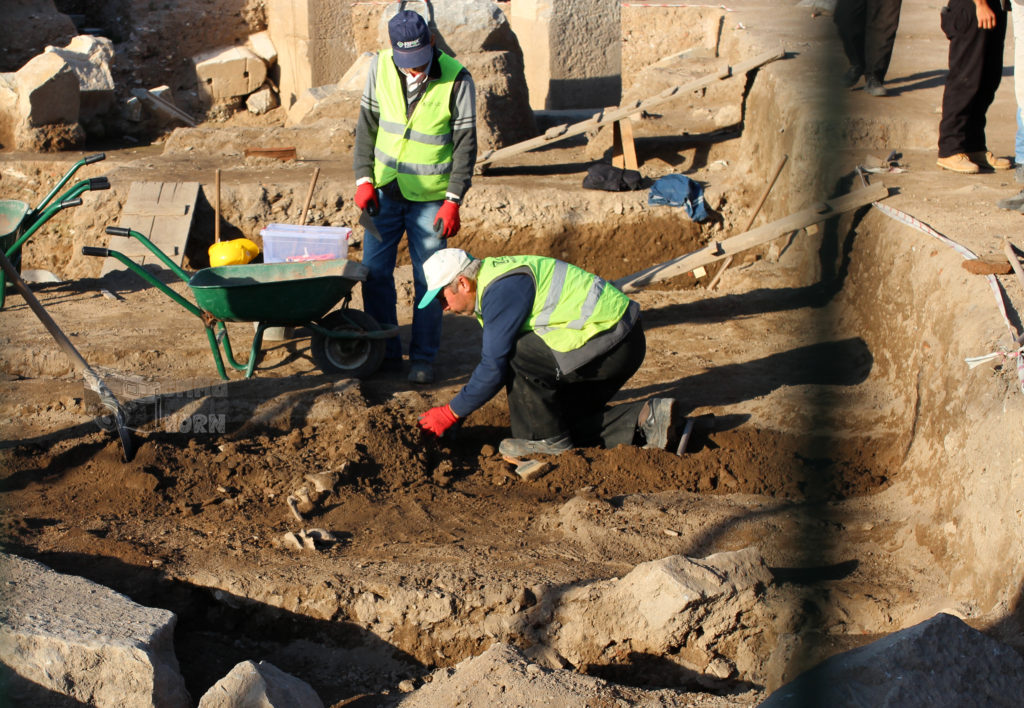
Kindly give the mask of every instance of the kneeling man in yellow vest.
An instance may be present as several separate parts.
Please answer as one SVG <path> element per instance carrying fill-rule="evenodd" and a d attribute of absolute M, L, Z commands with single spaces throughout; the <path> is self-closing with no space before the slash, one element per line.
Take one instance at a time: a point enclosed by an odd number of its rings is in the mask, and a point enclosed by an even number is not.
<path fill-rule="evenodd" d="M 445 312 L 475 315 L 483 329 L 481 358 L 470 379 L 450 403 L 430 409 L 419 418 L 419 427 L 438 436 L 487 402 L 504 386 L 508 395 L 512 437 L 502 441 L 498 452 L 509 457 L 559 453 L 575 447 L 607 447 L 641 443 L 648 447 L 666 448 L 674 431 L 674 398 L 658 398 L 612 406 L 606 405 L 641 365 L 647 349 L 638 305 L 607 281 L 578 267 L 553 258 L 529 255 L 474 258 L 461 249 L 447 248 L 434 253 L 423 265 L 428 289 L 417 307 L 424 308 L 438 298 Z"/>

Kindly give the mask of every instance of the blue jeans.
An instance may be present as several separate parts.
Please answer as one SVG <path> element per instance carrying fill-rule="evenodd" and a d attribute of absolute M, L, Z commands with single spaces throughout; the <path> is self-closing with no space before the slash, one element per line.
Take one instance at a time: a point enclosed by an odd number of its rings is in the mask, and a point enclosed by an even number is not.
<path fill-rule="evenodd" d="M 362 263 L 370 269 L 367 279 L 362 285 L 365 312 L 382 324 L 397 324 L 397 297 L 393 272 L 396 264 L 398 246 L 403 234 L 407 234 L 409 250 L 413 267 L 414 287 L 413 317 L 409 355 L 410 360 L 433 362 L 439 349 L 443 308 L 437 298 L 424 310 L 416 307 L 427 289 L 422 264 L 435 252 L 446 247 L 446 240 L 434 234 L 433 226 L 441 201 L 415 202 L 392 199 L 379 190 L 380 211 L 373 221 L 380 234 L 379 241 L 369 234 L 364 237 Z M 402 356 L 402 348 L 398 336 L 386 339 L 385 357 L 398 359 Z"/>
<path fill-rule="evenodd" d="M 1018 165 L 1024 165 L 1024 118 L 1022 118 L 1022 109 L 1018 107 L 1016 114 L 1017 127 L 1015 139 L 1015 160 Z M 1024 37 L 1021 37 L 1021 41 L 1024 42 Z M 1021 70 L 1024 71 L 1024 66 Z"/>

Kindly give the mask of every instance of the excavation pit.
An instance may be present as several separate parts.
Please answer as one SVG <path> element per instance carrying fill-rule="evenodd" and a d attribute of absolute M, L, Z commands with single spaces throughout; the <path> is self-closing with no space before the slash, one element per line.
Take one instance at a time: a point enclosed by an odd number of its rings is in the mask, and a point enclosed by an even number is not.
<path fill-rule="evenodd" d="M 476 364 L 480 329 L 472 319 L 447 318 L 436 385 L 409 389 L 401 375 L 353 382 L 321 375 L 310 359 L 308 337 L 266 343 L 256 378 L 219 383 L 200 324 L 160 293 L 129 281 L 101 281 L 96 263 L 78 255 L 81 245 L 100 245 L 133 180 L 200 181 L 207 203 L 197 215 L 199 238 L 210 237 L 213 169 L 223 169 L 222 218 L 242 235 L 254 237 L 262 223 L 293 218 L 305 194 L 310 165 L 249 162 L 216 152 L 207 133 L 182 131 L 171 155 L 150 146 L 106 151 L 111 190 L 30 241 L 22 268 L 50 268 L 66 281 L 33 288 L 85 357 L 133 401 L 136 457 L 123 464 L 119 442 L 94 424 L 81 382 L 18 295 L 3 310 L 0 458 L 4 549 L 110 586 L 140 603 L 177 613 L 176 651 L 191 696 L 197 698 L 241 660 L 266 660 L 310 683 L 327 705 L 388 705 L 497 643 L 511 643 L 545 670 L 566 667 L 605 680 L 633 698 L 668 690 L 680 706 L 696 696 L 710 705 L 752 705 L 817 661 L 948 611 L 1020 651 L 1022 393 L 1010 360 L 968 370 L 963 359 L 1007 346 L 1007 330 L 984 277 L 968 273 L 950 247 L 868 205 L 743 254 L 708 288 L 721 263 L 632 293 L 643 308 L 648 357 L 619 399 L 674 395 L 683 415 L 699 421 L 685 453 L 629 447 L 575 450 L 552 458 L 546 475 L 526 483 L 496 451 L 510 424 L 503 394 L 470 417 L 452 440 L 432 441 L 415 428 L 419 413 L 454 396 Z M 548 253 L 614 279 L 740 233 L 783 154 L 790 159 L 755 223 L 766 224 L 858 186 L 852 168 L 900 140 L 909 173 L 870 177 L 894 188 L 884 203 L 922 220 L 983 256 L 995 251 L 993 234 L 1013 232 L 1003 213 L 968 213 L 956 200 L 990 201 L 1009 188 L 1001 175 L 981 175 L 972 184 L 931 170 L 931 146 L 921 137 L 934 118 L 914 106 L 936 99 L 942 87 L 907 88 L 886 116 L 857 91 L 848 97 L 800 80 L 826 64 L 833 28 L 799 10 L 742 4 L 722 25 L 721 59 L 733 64 L 773 41 L 803 42 L 797 55 L 761 68 L 738 92 L 722 91 L 693 99 L 703 108 L 742 112 L 740 127 L 697 123 L 694 109 L 645 118 L 634 127 L 645 177 L 681 171 L 706 184 L 714 218 L 699 226 L 678 209 L 648 207 L 645 192 L 599 193 L 579 187 L 593 151 L 583 139 L 545 150 L 474 179 L 457 243 L 476 255 Z M 601 601 L 625 590 L 636 568 L 667 558 L 741 554 L 754 549 L 752 581 L 656 651 L 623 631 Z M 318 223 L 355 224 L 347 153 L 318 157 L 323 173 L 311 210 Z M 6 196 L 26 200 L 64 166 L 65 158 L 0 153 Z M 914 76 L 919 61 L 941 64 L 942 53 L 933 48 L 894 57 L 894 76 Z M 1011 325 L 1019 326 L 1024 293 L 1012 276 L 999 276 Z M 398 272 L 403 337 L 411 317 L 411 273 L 404 253 Z M 334 539 L 299 551 L 284 536 L 324 528 Z M 649 7 L 682 27 L 695 24 L 690 14 Z M 305 486 L 309 500 L 296 517 L 287 499 Z M 907 2 L 905 27 L 925 22 L 925 11 Z M 847 100 L 843 118 L 814 109 Z M 1013 132 L 1009 123 L 991 128 L 1002 145 Z M 993 110 L 1011 109 L 1005 85 Z M 635 17 L 624 21 L 636 42 Z"/>

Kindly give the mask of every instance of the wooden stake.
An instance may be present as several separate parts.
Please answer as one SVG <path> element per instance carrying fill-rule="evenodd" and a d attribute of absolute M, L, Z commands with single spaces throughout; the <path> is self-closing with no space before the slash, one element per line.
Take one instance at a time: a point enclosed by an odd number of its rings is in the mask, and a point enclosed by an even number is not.
<path fill-rule="evenodd" d="M 215 171 L 215 242 L 220 243 L 220 211 L 221 171 L 218 167 Z"/>
<path fill-rule="evenodd" d="M 752 227 L 754 222 L 777 180 L 788 159 L 788 154 L 784 154 L 769 183 L 754 210 L 743 232 L 749 231 Z M 707 287 L 711 290 L 715 289 L 721 277 L 731 264 L 733 257 L 729 256 Z"/>
<path fill-rule="evenodd" d="M 320 172 L 320 168 L 318 165 L 315 169 L 311 179 L 304 206 L 301 215 L 299 225 L 305 225 L 307 214 L 316 183 Z"/>

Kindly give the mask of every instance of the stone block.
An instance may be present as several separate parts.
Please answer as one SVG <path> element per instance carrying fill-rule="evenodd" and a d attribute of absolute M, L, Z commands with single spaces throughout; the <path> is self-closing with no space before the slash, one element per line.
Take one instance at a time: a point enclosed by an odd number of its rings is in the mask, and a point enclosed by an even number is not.
<path fill-rule="evenodd" d="M 80 101 L 79 120 L 86 120 L 104 113 L 110 108 L 115 98 L 115 86 L 111 71 L 114 55 L 113 43 L 110 39 L 88 35 L 80 35 L 75 37 L 64 47 L 47 46 L 45 51 L 60 56 L 71 68 L 77 77 L 80 91 Z"/>
<path fill-rule="evenodd" d="M 247 96 L 261 87 L 266 79 L 267 67 L 263 60 L 250 50 L 244 47 L 232 47 L 212 50 L 193 57 L 200 94 L 207 101 L 214 102 L 237 97 Z"/>
<path fill-rule="evenodd" d="M 34 57 L 16 72 L 18 101 L 18 122 L 29 128 L 52 124 L 74 124 L 79 121 L 80 89 L 77 76 L 69 64 L 60 56 L 54 53 L 43 53 Z"/>
<path fill-rule="evenodd" d="M 336 86 L 331 85 L 310 88 L 304 91 L 302 95 L 288 110 L 286 124 L 290 126 L 314 122 L 311 117 L 317 110 L 318 106 L 337 92 Z"/>
<path fill-rule="evenodd" d="M 279 106 L 279 101 L 277 95 L 269 87 L 265 87 L 251 94 L 246 100 L 246 106 L 248 111 L 257 115 L 261 115 Z"/>
<path fill-rule="evenodd" d="M 262 31 L 249 35 L 245 46 L 257 56 L 261 58 L 269 68 L 273 66 L 277 63 L 278 56 L 277 51 L 271 38 L 269 31 Z"/>
<path fill-rule="evenodd" d="M 353 48 L 350 4 L 327 0 L 266 0 L 267 21 L 273 44 L 277 50 L 280 69 L 279 97 L 282 105 L 290 108 L 309 88 L 335 83 L 355 59 L 356 53 Z"/>
<path fill-rule="evenodd" d="M 258 706 L 265 708 L 323 708 L 323 704 L 311 686 L 299 679 L 282 671 L 266 661 L 246 661 L 238 664 L 223 678 L 211 687 L 200 699 L 198 708 L 246 708 Z"/>
<path fill-rule="evenodd" d="M 174 614 L 166 610 L 143 607 L 114 591 L 79 577 L 60 574 L 37 562 L 0 553 L 0 577 L 5 578 L 0 590 L 0 660 L 21 688 L 46 691 L 77 701 L 76 705 L 105 706 L 151 706 L 163 708 L 185 708 L 191 704 L 173 649 Z"/>
<path fill-rule="evenodd" d="M 536 110 L 550 109 L 595 108 L 619 105 L 622 87 L 621 9 L 618 0 L 517 0 L 511 7 L 511 25 L 522 47 L 531 106 Z"/>
<path fill-rule="evenodd" d="M 370 63 L 375 55 L 373 52 L 363 52 L 349 68 L 337 83 L 337 88 L 341 90 L 350 91 L 356 91 L 361 94 L 365 87 L 369 71 Z"/>

